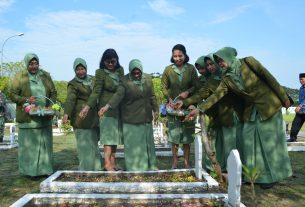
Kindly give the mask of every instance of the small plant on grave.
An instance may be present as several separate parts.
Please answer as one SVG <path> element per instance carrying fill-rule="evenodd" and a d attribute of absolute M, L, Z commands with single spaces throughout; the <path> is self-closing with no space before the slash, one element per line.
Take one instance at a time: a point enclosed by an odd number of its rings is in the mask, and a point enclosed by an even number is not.
<path fill-rule="evenodd" d="M 61 129 L 65 135 L 69 135 L 67 134 L 72 133 L 72 126 L 70 125 L 70 121 L 69 121 L 66 123 L 61 125 Z"/>
<path fill-rule="evenodd" d="M 242 165 L 243 173 L 244 176 L 249 180 L 251 188 L 251 197 L 256 207 L 257 202 L 256 201 L 256 196 L 254 184 L 257 179 L 258 179 L 263 172 L 263 171 L 259 169 L 256 167 L 248 167 L 244 165 Z"/>

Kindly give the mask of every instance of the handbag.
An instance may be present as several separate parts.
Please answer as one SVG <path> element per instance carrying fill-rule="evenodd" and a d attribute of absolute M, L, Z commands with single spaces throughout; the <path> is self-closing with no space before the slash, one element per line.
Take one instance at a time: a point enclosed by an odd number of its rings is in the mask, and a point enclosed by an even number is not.
<path fill-rule="evenodd" d="M 265 80 L 265 79 L 260 76 L 248 61 L 247 58 L 245 58 L 243 59 L 246 64 L 251 71 L 268 85 L 269 85 Z M 290 106 L 294 105 L 294 102 L 291 96 L 285 91 L 288 98 L 290 102 Z"/>

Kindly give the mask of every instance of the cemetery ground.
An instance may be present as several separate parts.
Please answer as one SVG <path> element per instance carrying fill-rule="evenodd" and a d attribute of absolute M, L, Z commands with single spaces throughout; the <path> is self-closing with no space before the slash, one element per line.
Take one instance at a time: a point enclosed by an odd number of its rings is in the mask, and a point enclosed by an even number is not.
<path fill-rule="evenodd" d="M 269 207 L 275 206 L 278 207 L 296 207 L 305 206 L 304 202 L 305 198 L 305 152 L 289 152 L 293 169 L 293 176 L 279 183 L 272 188 L 267 190 L 263 190 L 257 185 L 255 185 L 256 197 L 258 205 L 256 206 Z M 27 177 L 20 175 L 18 171 L 17 148 L 8 150 L 0 151 L 0 206 L 9 206 L 27 193 L 39 193 L 39 185 L 45 178 L 40 178 L 37 180 L 32 180 Z M 77 170 L 78 164 L 75 138 L 73 133 L 66 136 L 55 136 L 53 141 L 54 153 L 54 166 L 55 170 Z M 247 206 L 253 206 L 253 202 L 251 199 L 251 190 L 250 185 L 242 185 L 241 190 L 241 201 Z M 158 157 L 158 169 L 171 169 L 171 158 L 167 157 Z M 191 163 L 194 167 L 194 147 L 192 147 L 191 159 Z M 124 168 L 124 159 L 118 159 L 119 165 Z M 227 193 L 226 189 L 223 185 L 220 192 Z M 182 156 L 179 160 L 180 167 L 182 167 L 183 159 Z"/>

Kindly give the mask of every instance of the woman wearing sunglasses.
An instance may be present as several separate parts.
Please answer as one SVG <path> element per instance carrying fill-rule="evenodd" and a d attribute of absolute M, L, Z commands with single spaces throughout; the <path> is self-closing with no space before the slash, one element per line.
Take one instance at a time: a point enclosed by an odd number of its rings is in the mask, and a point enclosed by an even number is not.
<path fill-rule="evenodd" d="M 96 70 L 95 76 L 96 80 L 96 83 L 93 89 L 93 92 L 90 96 L 86 106 L 82 110 L 79 115 L 84 118 L 87 114 L 90 109 L 98 102 L 98 110 L 108 102 L 116 91 L 118 86 L 120 77 L 124 75 L 124 70 L 121 66 L 119 62 L 119 57 L 114 49 L 107 49 L 103 54 L 100 63 L 100 68 Z M 100 119 L 100 140 L 104 147 L 104 170 L 109 171 L 115 171 L 121 169 L 116 165 L 115 152 L 116 154 L 117 145 L 123 144 L 121 129 L 120 113 L 118 108 L 105 113 Z"/>

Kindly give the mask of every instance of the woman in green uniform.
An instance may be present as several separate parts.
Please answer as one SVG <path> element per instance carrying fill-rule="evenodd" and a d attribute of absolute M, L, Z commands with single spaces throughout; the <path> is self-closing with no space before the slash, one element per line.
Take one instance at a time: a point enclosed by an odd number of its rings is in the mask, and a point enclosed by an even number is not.
<path fill-rule="evenodd" d="M 109 101 L 99 112 L 99 116 L 103 117 L 104 114 L 115 110 L 121 103 L 121 113 L 123 124 L 124 147 L 125 153 L 125 166 L 128 171 L 136 171 L 157 170 L 152 122 L 154 113 L 154 119 L 158 119 L 158 107 L 151 77 L 143 73 L 143 68 L 142 64 L 139 60 L 135 59 L 130 61 L 129 66 L 129 74 L 123 77 L 117 91 Z"/>
<path fill-rule="evenodd" d="M 263 67 L 259 61 L 252 57 L 240 59 L 236 59 L 236 50 L 232 48 L 226 47 L 221 49 L 214 54 L 214 59 L 225 72 L 223 79 L 213 95 L 209 97 L 206 101 L 199 105 L 199 109 L 193 110 L 189 115 L 190 118 L 199 113 L 199 110 L 203 112 L 219 101 L 222 97 L 231 92 L 243 98 L 245 102 L 244 115 L 244 123 L 241 142 L 242 154 L 242 163 L 249 168 L 256 167 L 262 172 L 256 181 L 265 189 L 273 187 L 274 183 L 291 176 L 292 172 L 291 166 L 287 150 L 282 122 L 282 115 L 281 110 L 282 106 L 288 108 L 290 104 L 289 100 L 284 90 L 267 69 Z"/>
<path fill-rule="evenodd" d="M 30 115 L 24 110 L 24 106 L 31 104 L 38 106 L 42 108 L 50 106 L 51 103 L 46 97 L 53 101 L 56 101 L 57 92 L 49 73 L 39 68 L 39 59 L 37 55 L 33 53 L 29 53 L 25 55 L 24 61 L 27 70 L 23 70 L 17 73 L 12 80 L 10 97 L 12 101 L 16 103 L 16 120 L 18 123 L 18 143 L 19 145 L 18 150 L 19 172 L 22 174 L 33 177 L 37 176 L 53 174 L 53 150 L 52 143 L 53 145 L 52 124 L 52 116 L 38 116 Z"/>
<path fill-rule="evenodd" d="M 62 122 L 66 124 L 69 118 L 73 127 L 74 132 L 77 142 L 77 148 L 79 163 L 79 170 L 90 171 L 101 170 L 101 157 L 99 152 L 98 141 L 98 125 L 97 104 L 91 108 L 86 117 L 87 118 L 82 119 L 79 116 L 80 111 L 88 99 L 93 90 L 94 80 L 93 76 L 87 74 L 87 65 L 85 60 L 81 58 L 76 58 L 74 62 L 73 67 L 75 73 L 75 77 L 68 83 L 66 103 L 64 108 L 65 110 Z"/>
<path fill-rule="evenodd" d="M 184 46 L 180 44 L 178 44 L 173 47 L 171 60 L 172 64 L 166 67 L 163 73 L 161 81 L 161 86 L 162 92 L 171 107 L 176 107 L 174 102 L 177 96 L 181 99 L 185 99 L 192 93 L 196 90 L 198 81 L 198 77 L 197 72 L 194 66 L 188 63 L 189 59 Z M 172 143 L 172 151 L 173 157 L 172 164 L 172 168 L 175 169 L 178 167 L 178 152 L 179 144 L 183 144 L 184 160 L 184 168 L 190 168 L 189 158 L 190 154 L 190 145 L 194 140 L 195 126 L 195 122 L 185 122 L 179 117 L 168 115 L 169 138 L 168 142 Z"/>
<path fill-rule="evenodd" d="M 242 105 L 243 101 L 239 97 L 232 93 L 228 93 L 218 103 L 213 105 L 205 114 L 209 117 L 208 133 L 211 140 L 211 145 L 212 149 L 216 151 L 216 156 L 219 163 L 222 169 L 222 171 L 226 171 L 227 158 L 229 154 L 232 149 L 239 149 L 238 144 L 239 142 L 237 138 L 241 138 L 241 133 L 242 125 L 240 119 L 237 115 L 241 116 Z M 195 64 L 196 68 L 198 68 L 198 64 L 206 68 L 210 75 L 208 76 L 206 81 L 204 85 L 192 96 L 182 101 L 179 101 L 177 105 L 178 105 L 180 109 L 182 105 L 189 106 L 192 104 L 196 104 L 200 103 L 205 99 L 212 95 L 220 83 L 222 78 L 222 73 L 220 69 L 214 61 L 213 54 L 208 54 L 210 55 L 200 57 Z M 206 160 L 206 164 L 205 166 L 208 170 L 212 170 L 208 160 Z M 234 111 L 235 108 L 239 108 L 238 113 Z"/>
<path fill-rule="evenodd" d="M 100 63 L 100 68 L 96 70 L 95 77 L 96 79 L 96 83 L 90 96 L 87 104 L 80 113 L 80 117 L 85 117 L 90 109 L 94 108 L 95 105 L 98 101 L 98 110 L 108 102 L 116 91 L 119 83 L 119 78 L 124 75 L 124 70 L 121 66 L 119 62 L 119 57 L 114 49 L 106 49 L 103 54 Z M 116 165 L 115 152 L 116 154 L 117 145 L 123 144 L 121 124 L 119 107 L 114 110 L 107 112 L 104 117 L 99 119 L 100 129 L 100 140 L 104 147 L 104 170 L 109 171 L 113 171 L 121 169 Z"/>

